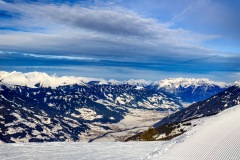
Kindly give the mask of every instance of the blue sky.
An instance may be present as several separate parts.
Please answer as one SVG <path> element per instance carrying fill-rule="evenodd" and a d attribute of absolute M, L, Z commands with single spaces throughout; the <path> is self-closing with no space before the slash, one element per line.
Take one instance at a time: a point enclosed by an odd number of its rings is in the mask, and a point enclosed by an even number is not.
<path fill-rule="evenodd" d="M 38 0 L 31 1 L 27 0 L 0 0 L 0 70 L 11 71 L 15 70 L 24 72 L 39 71 L 51 74 L 96 77 L 121 80 L 126 79 L 137 79 L 158 80 L 166 78 L 183 77 L 209 78 L 213 80 L 231 82 L 235 81 L 240 79 L 240 20 L 239 16 L 240 8 L 240 1 L 236 0 L 170 0 L 83 0 L 79 1 L 75 0 Z"/>

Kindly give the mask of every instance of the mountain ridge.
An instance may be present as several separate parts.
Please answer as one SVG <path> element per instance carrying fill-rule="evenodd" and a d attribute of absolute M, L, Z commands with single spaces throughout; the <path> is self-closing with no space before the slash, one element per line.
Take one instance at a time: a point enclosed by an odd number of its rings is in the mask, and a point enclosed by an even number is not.
<path fill-rule="evenodd" d="M 156 86 L 159 88 L 157 89 L 162 88 L 166 86 L 173 85 L 177 88 L 181 84 L 179 83 L 184 84 L 185 87 L 190 85 L 194 85 L 197 86 L 203 84 L 213 85 L 217 85 L 220 87 L 226 87 L 234 84 L 229 83 L 212 81 L 206 78 L 171 78 L 158 81 L 154 81 L 141 79 L 132 79 L 120 81 L 113 79 L 107 80 L 103 78 L 83 77 L 70 76 L 66 76 L 48 75 L 47 73 L 43 72 L 29 72 L 25 73 L 14 71 L 12 72 L 0 71 L 0 81 L 3 83 L 9 84 L 26 86 L 30 87 L 34 87 L 38 83 L 43 83 L 42 87 L 54 87 L 54 88 L 58 86 L 65 85 L 77 84 L 82 85 L 85 83 L 90 83 L 88 82 L 94 81 L 98 83 L 99 84 L 125 84 L 141 86 Z"/>

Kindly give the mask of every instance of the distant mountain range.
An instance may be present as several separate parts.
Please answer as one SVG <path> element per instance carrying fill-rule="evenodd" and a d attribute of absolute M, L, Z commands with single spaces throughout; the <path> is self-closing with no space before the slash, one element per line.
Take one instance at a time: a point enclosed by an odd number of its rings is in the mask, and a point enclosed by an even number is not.
<path fill-rule="evenodd" d="M 192 78 L 178 78 L 174 79 L 168 79 L 156 82 L 155 82 L 151 85 L 157 90 L 163 91 L 168 93 L 176 97 L 179 97 L 180 100 L 184 102 L 189 102 L 191 103 L 196 102 L 207 99 L 208 98 L 226 89 L 232 85 L 233 84 L 229 84 L 222 82 L 215 82 L 205 78 L 200 79 Z"/>
<path fill-rule="evenodd" d="M 141 86 L 145 86 L 149 85 L 153 82 L 139 79 L 141 80 L 133 80 L 133 79 L 125 81 L 118 81 L 113 79 L 109 80 L 106 80 L 102 78 L 81 77 L 67 76 L 57 77 L 59 76 L 53 75 L 49 75 L 45 73 L 41 72 L 31 72 L 27 73 L 17 72 L 16 71 L 10 72 L 0 71 L 0 80 L 2 83 L 23 86 L 32 87 L 30 88 L 35 88 L 37 84 L 42 87 L 48 87 L 55 88 L 59 86 L 69 85 L 76 84 L 80 85 L 93 84 L 107 84 L 118 85 L 125 84 Z"/>
<path fill-rule="evenodd" d="M 207 79 L 189 79 L 183 78 L 171 79 L 155 82 L 140 80 L 130 80 L 126 81 L 106 80 L 98 78 L 93 78 L 66 76 L 60 77 L 37 72 L 24 73 L 18 72 L 6 72 L 2 71 L 0 75 L 0 141 L 7 142 L 31 142 L 54 141 L 78 141 L 82 139 L 81 134 L 86 132 L 94 126 L 101 127 L 108 131 L 107 125 L 100 124 L 108 124 L 117 123 L 124 119 L 131 112 L 128 110 L 149 110 L 166 113 L 168 111 L 174 112 L 181 111 L 185 111 L 180 101 L 186 101 L 191 102 L 208 98 L 221 91 L 225 90 L 230 93 L 236 94 L 228 91 L 237 86 L 229 87 L 233 85 L 220 82 L 214 82 Z M 226 99 L 227 103 L 231 100 Z M 225 104 L 230 106 L 233 104 Z M 158 122 L 157 125 L 163 122 Z"/>
<path fill-rule="evenodd" d="M 233 85 L 228 83 L 220 82 L 215 82 L 205 78 L 200 79 L 192 78 L 177 78 L 167 79 L 155 82 L 143 80 L 144 79 L 136 80 L 133 79 L 124 81 L 119 81 L 111 79 L 112 80 L 107 80 L 100 78 L 91 78 L 83 77 L 65 76 L 59 77 L 55 75 L 49 75 L 45 73 L 39 72 L 31 72 L 27 73 L 15 72 L 8 72 L 2 71 L 0 74 L 0 81 L 4 84 L 10 84 L 22 86 L 26 86 L 31 88 L 40 87 L 48 87 L 55 88 L 59 86 L 78 84 L 79 85 L 85 86 L 89 84 L 96 85 L 96 84 L 101 85 L 105 84 L 106 85 L 121 85 L 126 84 L 136 86 L 141 86 L 153 90 L 157 91 L 161 91 L 173 96 L 184 102 L 189 102 L 191 103 L 200 101 L 208 98 L 215 94 L 216 94 L 224 90 Z"/>

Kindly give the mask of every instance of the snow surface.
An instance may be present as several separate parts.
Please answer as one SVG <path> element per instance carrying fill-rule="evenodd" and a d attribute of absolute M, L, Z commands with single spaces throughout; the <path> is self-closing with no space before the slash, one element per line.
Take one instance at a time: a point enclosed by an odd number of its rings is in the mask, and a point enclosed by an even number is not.
<path fill-rule="evenodd" d="M 153 152 L 148 155 L 145 159 L 162 160 L 172 159 L 173 160 L 218 160 L 222 159 L 226 160 L 231 159 L 240 159 L 240 123 L 239 125 L 240 117 L 240 105 L 228 109 L 216 115 L 202 119 L 203 121 L 202 125 L 194 127 L 189 131 L 178 137 L 168 142 L 164 143 L 157 149 Z"/>
<path fill-rule="evenodd" d="M 36 143 L 14 144 L 0 144 L 0 160 L 30 160 L 35 159 L 40 160 L 44 160 L 48 159 L 53 160 L 64 160 L 62 159 L 69 160 L 136 160 L 141 158 L 145 156 L 155 148 L 163 142 L 104 142 L 100 143 L 96 142 L 92 143 L 86 143 L 82 142 L 76 143 L 55 142 L 53 143 Z"/>

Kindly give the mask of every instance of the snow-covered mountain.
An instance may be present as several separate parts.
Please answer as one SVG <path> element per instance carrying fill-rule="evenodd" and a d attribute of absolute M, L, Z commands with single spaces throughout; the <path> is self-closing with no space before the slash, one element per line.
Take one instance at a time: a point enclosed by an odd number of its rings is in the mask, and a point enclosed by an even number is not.
<path fill-rule="evenodd" d="M 171 79 L 167 79 L 156 82 L 154 83 L 158 85 L 158 88 L 164 88 L 169 89 L 169 93 L 172 90 L 181 86 L 186 88 L 190 86 L 194 86 L 196 87 L 204 85 L 212 86 L 214 85 L 218 85 L 220 87 L 225 87 L 229 84 L 227 84 L 223 82 L 215 82 L 210 80 L 206 78 L 198 78 L 200 79 L 194 78 L 169 78 Z"/>
<path fill-rule="evenodd" d="M 106 84 L 119 85 L 126 84 L 138 86 L 147 86 L 153 83 L 152 82 L 152 81 L 140 79 L 133 79 L 122 81 L 118 81 L 113 79 L 107 80 L 106 80 L 102 78 L 80 77 L 70 76 L 61 76 L 61 77 L 54 75 L 49 75 L 45 73 L 41 72 L 31 72 L 27 73 L 17 72 L 16 71 L 10 72 L 0 71 L 0 81 L 5 84 L 9 84 L 23 86 L 27 86 L 33 88 L 37 87 L 35 86 L 37 85 L 43 87 L 48 87 L 55 88 L 59 86 L 76 84 L 81 85 L 85 85 L 89 83 L 92 84 L 100 84 L 98 85 Z"/>
<path fill-rule="evenodd" d="M 47 87 L 55 88 L 59 86 L 78 84 L 79 85 L 85 85 L 90 84 L 101 85 L 105 84 L 118 85 L 128 84 L 130 85 L 146 87 L 150 89 L 162 91 L 167 93 L 175 97 L 184 102 L 192 103 L 207 99 L 213 95 L 218 93 L 226 89 L 232 85 L 227 83 L 221 82 L 215 82 L 205 78 L 198 79 L 194 78 L 174 78 L 153 82 L 148 80 L 138 79 L 135 80 L 133 79 L 122 81 L 118 81 L 113 79 L 107 80 L 100 78 L 79 77 L 69 76 L 65 76 L 59 77 L 55 75 L 49 75 L 45 73 L 38 72 L 34 72 L 24 73 L 13 71 L 15 72 L 10 72 L 0 71 L 0 82 L 6 84 L 25 86 L 32 88 L 36 88 L 36 86 Z"/>
<path fill-rule="evenodd" d="M 9 72 L 1 71 L 0 74 L 0 81 L 5 84 L 17 85 L 22 86 L 27 86 L 35 89 L 37 84 L 42 87 L 48 87 L 55 88 L 58 86 L 68 85 L 75 84 L 84 85 L 89 82 L 92 81 L 97 81 L 101 84 L 103 84 L 107 83 L 107 81 L 103 79 L 97 78 L 76 77 L 72 76 L 65 76 L 59 77 L 55 75 L 49 75 L 45 73 L 39 72 L 33 72 L 25 73 L 13 71 L 14 72 Z"/>
<path fill-rule="evenodd" d="M 215 82 L 205 78 L 198 79 L 194 78 L 174 78 L 170 79 L 167 79 L 156 82 L 154 82 L 151 86 L 157 90 L 163 91 L 180 98 L 183 102 L 196 102 L 207 99 L 208 98 L 226 89 L 232 85 L 233 84 L 229 84 L 222 82 Z"/>
<path fill-rule="evenodd" d="M 235 85 L 213 96 L 206 100 L 195 103 L 186 108 L 167 117 L 163 119 L 159 122 L 153 125 L 156 127 L 166 124 L 171 124 L 185 121 L 196 118 L 208 116 L 216 114 L 224 110 L 233 106 L 238 105 L 240 104 L 240 88 L 239 83 L 235 83 Z"/>
<path fill-rule="evenodd" d="M 39 141 L 77 141 L 81 140 L 82 133 L 84 133 L 88 130 L 97 125 L 100 128 L 106 130 L 109 128 L 104 124 L 111 123 L 117 123 L 130 113 L 128 109 L 135 110 L 154 110 L 159 112 L 168 110 L 177 111 L 182 109 L 182 106 L 180 102 L 172 97 L 164 93 L 139 86 L 127 85 L 129 84 L 115 85 L 101 84 L 95 85 L 88 84 L 82 85 L 65 85 L 54 88 L 48 87 L 38 87 L 38 84 L 33 88 L 25 86 L 8 85 L 0 84 L 0 123 L 1 127 L 0 140 L 4 142 L 16 142 Z"/>
<path fill-rule="evenodd" d="M 85 123 L 84 125 L 84 120 L 75 118 L 63 113 L 55 108 L 47 106 L 47 104 L 41 102 L 17 93 L 15 91 L 8 88 L 4 86 L 1 86 L 0 95 L 0 131 L 0 140 L 3 142 L 32 142 L 55 141 L 74 141 L 79 139 L 78 135 L 82 132 L 89 128 Z"/>
<path fill-rule="evenodd" d="M 239 86 L 240 88 L 240 81 L 236 81 L 234 84 L 235 86 Z"/>
<path fill-rule="evenodd" d="M 178 99 L 184 100 L 184 97 L 190 97 L 191 101 L 197 96 L 201 100 L 222 90 L 229 85 L 227 84 L 215 82 L 205 79 L 172 79 L 155 82 L 143 80 L 129 80 L 125 81 L 109 80 L 98 78 L 93 78 L 66 76 L 59 77 L 55 75 L 49 75 L 45 73 L 35 72 L 26 73 L 16 72 L 3 72 L 0 72 L 0 118 L 1 132 L 0 139 L 5 142 L 47 141 L 78 141 L 84 139 L 84 135 L 89 135 L 89 131 L 94 132 L 93 134 L 97 137 L 104 133 L 116 131 L 119 125 L 114 126 L 110 129 L 108 124 L 127 123 L 126 117 L 130 118 L 130 128 L 137 128 L 137 125 L 132 126 L 132 120 L 135 116 L 139 121 L 144 121 L 145 124 L 151 125 L 164 116 L 169 111 L 174 112 L 182 110 L 183 106 Z M 156 113 L 150 118 L 143 114 L 147 113 Z M 172 89 L 179 91 L 175 94 Z M 57 134 L 57 129 L 62 134 Z M 95 138 L 90 136 L 89 140 Z M 61 126 L 56 129 L 54 126 Z"/>

